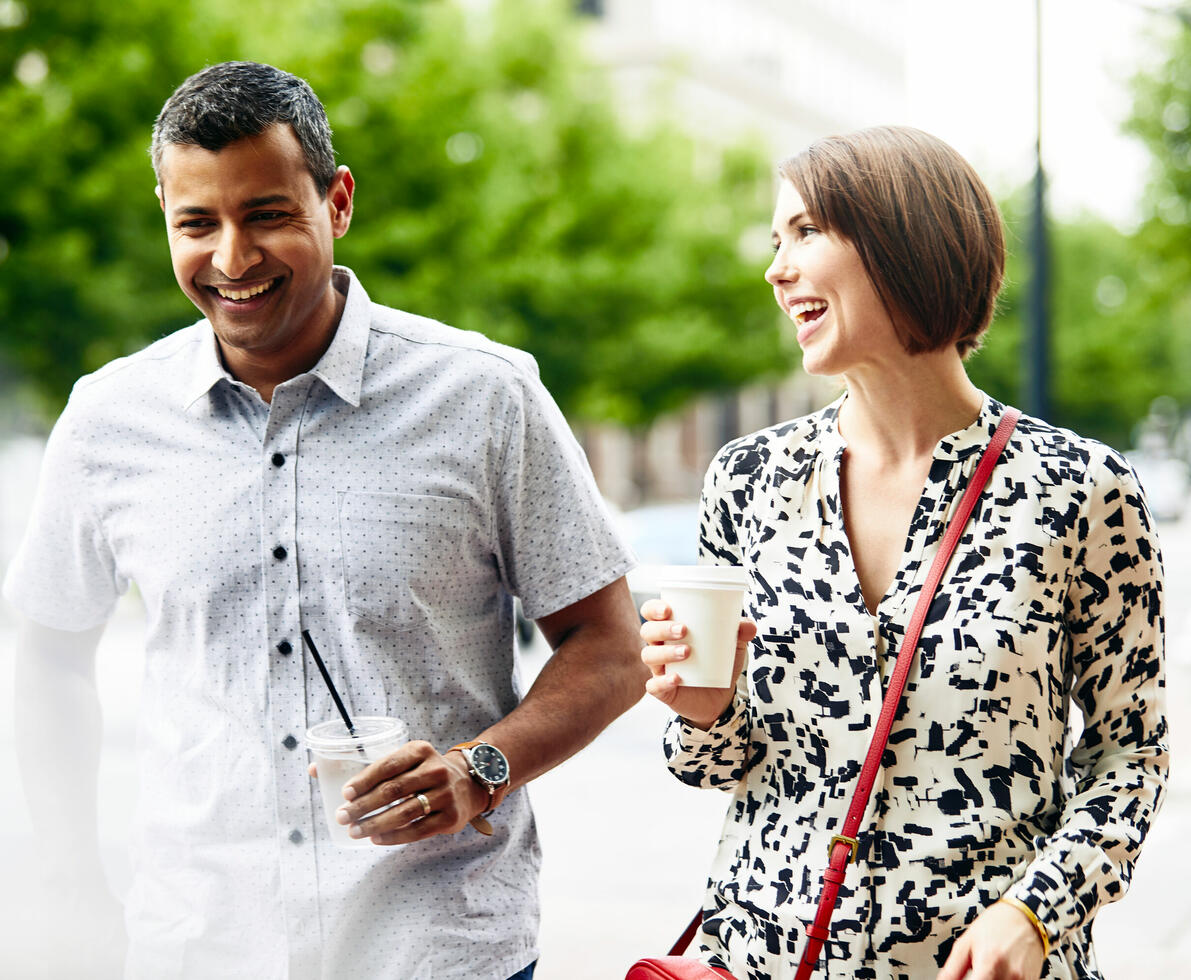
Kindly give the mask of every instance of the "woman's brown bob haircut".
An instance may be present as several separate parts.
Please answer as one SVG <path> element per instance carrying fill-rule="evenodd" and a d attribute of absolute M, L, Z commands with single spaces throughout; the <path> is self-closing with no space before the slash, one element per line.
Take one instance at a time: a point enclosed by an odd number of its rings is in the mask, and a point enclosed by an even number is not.
<path fill-rule="evenodd" d="M 908 353 L 921 353 L 955 346 L 962 357 L 977 349 L 994 313 L 995 302 L 1003 281 L 1005 256 L 1004 234 L 1000 214 L 986 186 L 968 163 L 953 148 L 937 138 L 915 128 L 887 126 L 821 139 L 779 166 L 780 175 L 791 182 L 803 200 L 809 217 L 823 230 L 845 238 L 856 250 Z"/>

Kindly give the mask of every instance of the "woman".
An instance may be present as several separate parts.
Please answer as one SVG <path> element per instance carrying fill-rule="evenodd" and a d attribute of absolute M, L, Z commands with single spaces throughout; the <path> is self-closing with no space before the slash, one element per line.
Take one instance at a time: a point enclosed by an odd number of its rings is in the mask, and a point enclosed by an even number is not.
<path fill-rule="evenodd" d="M 822 411 L 737 440 L 723 449 L 706 474 L 700 530 L 702 560 L 745 566 L 752 584 L 739 636 L 736 689 L 684 688 L 666 667 L 687 657 L 683 628 L 656 599 L 643 607 L 647 690 L 677 712 L 664 737 L 670 768 L 684 782 L 734 793 L 708 889 L 699 941 L 702 958 L 745 979 L 792 977 L 818 899 L 829 839 L 840 829 L 880 706 L 883 687 L 941 535 L 1005 407 L 973 386 L 962 365 L 990 323 L 1004 271 L 1001 219 L 989 192 L 968 164 L 943 142 L 910 128 L 882 127 L 821 141 L 783 164 L 773 224 L 774 259 L 765 277 L 794 324 L 808 374 L 842 377 L 846 393 Z M 965 530 L 927 620 L 816 976 L 873 978 L 1098 977 L 1090 930 L 1097 909 L 1122 895 L 1167 779 L 1161 565 L 1152 521 L 1133 470 L 1109 447 L 1023 416 Z"/>

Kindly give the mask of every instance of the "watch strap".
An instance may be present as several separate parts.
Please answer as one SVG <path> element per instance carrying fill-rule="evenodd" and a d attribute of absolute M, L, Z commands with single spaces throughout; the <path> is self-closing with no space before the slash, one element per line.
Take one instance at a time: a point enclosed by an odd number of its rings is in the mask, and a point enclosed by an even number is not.
<path fill-rule="evenodd" d="M 469 774 L 473 774 L 473 781 L 477 782 L 488 791 L 489 799 L 487 808 L 480 814 L 468 821 L 477 831 L 489 837 L 493 834 L 493 829 L 486 817 L 496 809 L 499 802 L 496 798 L 497 790 L 501 788 L 508 789 L 509 785 L 509 778 L 502 784 L 497 785 L 491 784 L 476 777 L 467 751 L 481 744 L 490 744 L 481 739 L 474 739 L 452 746 L 444 755 L 452 751 L 460 751 L 468 764 Z"/>

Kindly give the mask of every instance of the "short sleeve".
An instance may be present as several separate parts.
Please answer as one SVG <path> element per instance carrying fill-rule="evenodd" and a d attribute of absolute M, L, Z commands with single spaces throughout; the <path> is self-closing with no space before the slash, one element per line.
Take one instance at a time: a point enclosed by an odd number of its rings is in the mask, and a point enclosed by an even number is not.
<path fill-rule="evenodd" d="M 16 554 L 7 571 L 4 583 L 4 596 L 22 613 L 45 627 L 78 632 L 104 623 L 111 614 L 118 598 L 127 588 L 129 583 L 118 574 L 115 559 L 89 493 L 90 484 L 83 450 L 85 444 L 74 426 L 72 409 L 69 404 L 47 441 L 30 519 Z"/>
<path fill-rule="evenodd" d="M 614 582 L 634 566 L 633 556 L 616 531 L 583 453 L 556 404 L 536 377 L 525 371 L 516 372 L 505 422 L 505 444 L 498 475 L 493 535 L 498 547 L 498 561 L 508 591 L 521 597 L 525 614 L 535 620 L 554 613 Z"/>

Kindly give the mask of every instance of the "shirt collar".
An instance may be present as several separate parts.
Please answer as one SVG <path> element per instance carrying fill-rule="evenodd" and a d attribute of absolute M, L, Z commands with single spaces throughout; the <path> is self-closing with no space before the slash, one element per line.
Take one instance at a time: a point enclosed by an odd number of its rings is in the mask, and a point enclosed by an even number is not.
<path fill-rule="evenodd" d="M 335 336 L 327 350 L 310 372 L 321 380 L 342 399 L 357 408 L 360 404 L 366 351 L 371 327 L 371 304 L 370 299 L 351 270 L 341 266 L 334 266 L 332 276 L 332 284 L 347 297 Z"/>
<path fill-rule="evenodd" d="M 189 411 L 193 405 L 222 379 L 234 381 L 222 363 L 213 331 L 208 321 L 204 319 L 195 325 L 199 335 L 198 349 L 195 353 L 189 382 L 182 394 L 182 406 L 184 411 Z"/>
<path fill-rule="evenodd" d="M 342 399 L 355 407 L 359 407 L 365 358 L 371 322 L 369 298 L 352 271 L 346 267 L 333 266 L 332 285 L 347 297 L 336 333 L 328 349 L 309 373 L 317 377 Z M 182 395 L 183 410 L 188 410 L 220 381 L 236 382 L 222 362 L 214 333 L 208 321 L 204 319 L 196 325 L 199 332 L 199 343 L 189 381 Z"/>

